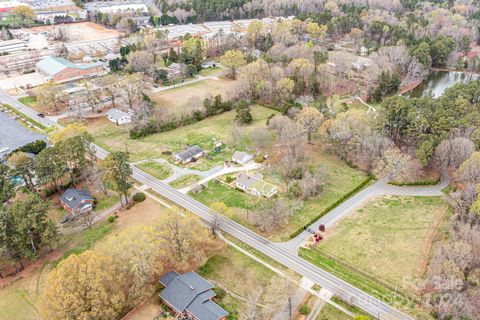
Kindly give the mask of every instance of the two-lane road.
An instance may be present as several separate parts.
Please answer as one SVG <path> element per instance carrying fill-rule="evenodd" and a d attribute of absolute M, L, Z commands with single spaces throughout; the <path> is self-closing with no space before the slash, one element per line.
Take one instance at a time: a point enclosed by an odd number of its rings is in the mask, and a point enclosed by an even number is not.
<path fill-rule="evenodd" d="M 329 273 L 320 268 L 313 265 L 299 257 L 294 253 L 258 235 L 246 228 L 227 218 L 222 218 L 220 225 L 221 229 L 262 253 L 332 292 L 344 300 L 362 309 L 376 318 L 392 320 L 397 319 L 411 319 L 411 318 L 387 304 L 376 298 L 362 291 Z M 167 199 L 188 210 L 194 213 L 207 222 L 212 222 L 213 217 L 209 208 L 201 203 L 171 187 L 161 182 L 152 176 L 133 166 L 133 178 L 139 181 L 157 192 Z M 38 117 L 36 112 L 25 106 L 6 94 L 0 91 L 0 102 L 7 103 L 17 107 L 26 115 L 40 122 L 45 125 L 58 125 L 51 120 Z M 109 152 L 98 146 L 94 145 L 97 151 L 97 155 L 101 160 L 108 155 Z"/>

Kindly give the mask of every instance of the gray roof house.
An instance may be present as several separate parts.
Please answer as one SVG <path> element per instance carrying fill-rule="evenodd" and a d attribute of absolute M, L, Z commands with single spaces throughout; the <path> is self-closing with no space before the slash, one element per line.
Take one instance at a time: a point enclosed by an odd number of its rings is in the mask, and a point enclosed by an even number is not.
<path fill-rule="evenodd" d="M 94 199 L 87 191 L 72 188 L 68 188 L 60 197 L 59 200 L 63 208 L 69 212 L 72 215 L 82 214 L 90 211 L 93 209 Z"/>
<path fill-rule="evenodd" d="M 253 159 L 253 155 L 243 152 L 239 151 L 235 151 L 233 155 L 232 156 L 232 161 L 238 164 L 240 164 L 242 165 L 252 160 Z"/>
<path fill-rule="evenodd" d="M 176 162 L 180 162 L 185 164 L 193 161 L 198 159 L 199 158 L 204 154 L 204 150 L 197 145 L 193 145 L 182 151 L 175 154 L 174 153 L 174 158 Z"/>
<path fill-rule="evenodd" d="M 255 196 L 263 196 L 269 198 L 276 194 L 278 192 L 278 188 L 274 185 L 263 181 L 263 175 L 259 173 L 252 175 L 246 174 L 241 172 L 236 180 L 235 184 L 237 188 L 242 190 Z"/>
<path fill-rule="evenodd" d="M 224 320 L 229 313 L 223 309 L 211 300 L 216 294 L 212 290 L 214 286 L 194 272 L 188 272 L 181 275 L 174 270 L 163 275 L 159 281 L 166 288 L 160 293 L 160 297 L 177 315 L 182 315 L 188 319 L 203 320 Z"/>
<path fill-rule="evenodd" d="M 131 116 L 131 114 L 115 108 L 114 108 L 107 110 L 106 115 L 107 119 L 116 124 L 119 125 L 130 123 L 132 121 Z"/>

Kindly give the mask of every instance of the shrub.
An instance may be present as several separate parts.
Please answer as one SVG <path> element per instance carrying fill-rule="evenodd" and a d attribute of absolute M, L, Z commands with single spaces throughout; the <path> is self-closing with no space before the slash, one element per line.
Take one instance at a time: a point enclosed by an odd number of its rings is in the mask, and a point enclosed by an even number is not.
<path fill-rule="evenodd" d="M 308 315 L 310 312 L 310 311 L 309 307 L 305 304 L 304 304 L 300 306 L 299 310 L 300 314 L 304 315 Z"/>
<path fill-rule="evenodd" d="M 115 216 L 109 216 L 107 220 L 108 220 L 109 223 L 113 223 L 115 220 Z"/>
<path fill-rule="evenodd" d="M 228 175 L 230 176 L 226 176 L 225 181 L 228 183 L 230 183 L 234 181 L 235 179 L 235 177 Z"/>
<path fill-rule="evenodd" d="M 264 160 L 263 156 L 259 155 L 258 155 L 254 157 L 254 162 L 257 163 L 262 163 Z"/>
<path fill-rule="evenodd" d="M 297 181 L 295 181 L 289 184 L 287 192 L 288 197 L 292 198 L 296 198 L 300 197 L 302 193 L 302 189 Z"/>
<path fill-rule="evenodd" d="M 144 193 L 140 192 L 136 193 L 135 193 L 132 198 L 135 203 L 136 201 L 136 203 L 144 201 L 146 199 L 146 195 Z"/>

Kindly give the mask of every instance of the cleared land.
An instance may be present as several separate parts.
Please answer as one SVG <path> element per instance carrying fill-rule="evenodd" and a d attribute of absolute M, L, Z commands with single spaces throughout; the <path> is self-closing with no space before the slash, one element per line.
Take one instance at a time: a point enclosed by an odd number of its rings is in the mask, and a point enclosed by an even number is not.
<path fill-rule="evenodd" d="M 204 80 L 180 87 L 161 92 L 153 93 L 149 95 L 152 101 L 156 102 L 158 108 L 163 108 L 171 113 L 176 114 L 190 112 L 197 106 L 202 105 L 204 98 L 211 97 L 220 94 L 225 99 L 227 91 L 234 85 L 235 81 L 224 78 L 219 78 L 218 80 L 210 79 Z"/>
<path fill-rule="evenodd" d="M 68 37 L 67 43 L 79 41 L 98 40 L 111 38 L 118 37 L 119 33 L 113 29 L 108 29 L 100 25 L 90 22 L 82 22 L 80 23 L 70 24 L 50 26 L 42 26 L 34 27 L 26 29 L 21 29 L 20 31 L 29 33 L 33 33 L 50 32 L 54 31 L 61 27 L 65 29 L 67 33 Z"/>
<path fill-rule="evenodd" d="M 189 126 L 181 127 L 171 131 L 151 135 L 137 140 L 133 140 L 129 138 L 128 126 L 117 126 L 111 122 L 104 118 L 92 120 L 87 123 L 89 131 L 94 137 L 95 143 L 110 151 L 125 151 L 127 144 L 131 161 L 136 161 L 161 157 L 162 151 L 168 151 L 175 152 L 181 150 L 187 146 L 197 144 L 204 149 L 211 150 L 213 143 L 213 138 L 220 140 L 228 144 L 232 142 L 231 133 L 231 128 L 234 122 L 235 112 L 231 111 L 201 121 Z M 252 111 L 254 123 L 244 128 L 246 132 L 259 127 L 264 127 L 266 124 L 266 119 L 275 111 L 259 106 L 253 106 Z"/>
<path fill-rule="evenodd" d="M 386 196 L 373 199 L 360 208 L 327 233 L 324 241 L 315 250 L 305 249 L 300 249 L 300 256 L 347 281 L 363 290 L 413 314 L 418 310 L 414 308 L 418 301 L 418 283 L 423 278 L 424 267 L 429 255 L 428 249 L 436 229 L 445 219 L 447 211 L 445 202 L 440 197 L 410 197 Z"/>

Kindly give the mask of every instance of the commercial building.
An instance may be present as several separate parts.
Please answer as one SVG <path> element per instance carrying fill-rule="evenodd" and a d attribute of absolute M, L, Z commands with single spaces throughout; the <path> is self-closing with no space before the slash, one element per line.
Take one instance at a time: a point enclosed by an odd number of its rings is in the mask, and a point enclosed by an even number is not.
<path fill-rule="evenodd" d="M 101 62 L 86 64 L 75 64 L 63 58 L 50 56 L 36 63 L 37 70 L 48 80 L 52 80 L 58 83 L 73 81 L 97 76 L 102 75 L 106 72 Z"/>

